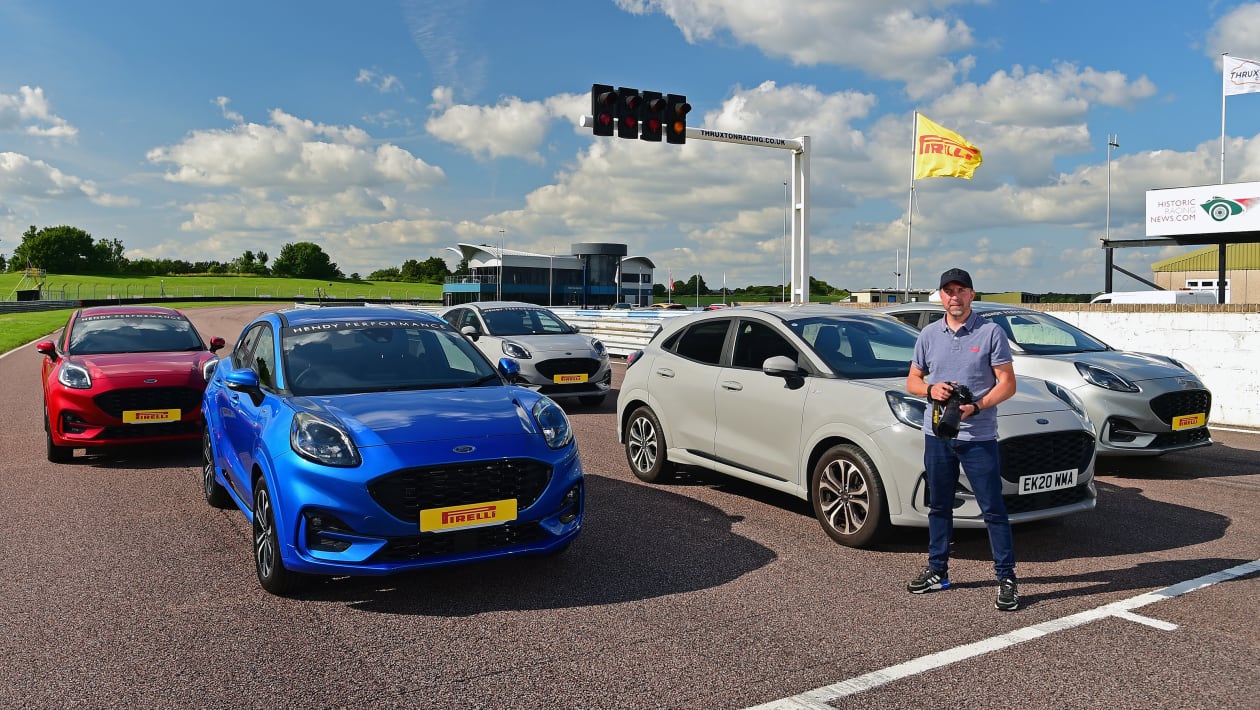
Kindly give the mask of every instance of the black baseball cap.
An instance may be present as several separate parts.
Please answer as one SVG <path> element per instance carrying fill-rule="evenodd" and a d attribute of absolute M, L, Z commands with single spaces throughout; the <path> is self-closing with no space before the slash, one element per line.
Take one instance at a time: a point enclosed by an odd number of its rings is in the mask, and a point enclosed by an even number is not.
<path fill-rule="evenodd" d="M 959 268 L 952 268 L 942 273 L 938 289 L 943 288 L 948 284 L 952 282 L 956 282 L 969 289 L 974 289 L 971 277 L 967 271 Z"/>

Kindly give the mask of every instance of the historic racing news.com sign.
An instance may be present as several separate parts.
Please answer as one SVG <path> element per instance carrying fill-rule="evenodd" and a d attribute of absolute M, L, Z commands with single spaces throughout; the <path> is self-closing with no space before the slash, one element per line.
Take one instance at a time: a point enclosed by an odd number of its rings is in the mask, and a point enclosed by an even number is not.
<path fill-rule="evenodd" d="M 1250 182 L 1152 190 L 1146 192 L 1146 236 L 1151 237 L 1260 231 L 1260 182 Z"/>

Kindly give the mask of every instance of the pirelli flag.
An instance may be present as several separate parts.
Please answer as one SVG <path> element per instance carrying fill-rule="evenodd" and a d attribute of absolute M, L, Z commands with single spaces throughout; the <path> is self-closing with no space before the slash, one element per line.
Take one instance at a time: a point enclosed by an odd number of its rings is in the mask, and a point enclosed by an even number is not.
<path fill-rule="evenodd" d="M 976 169 L 982 162 L 981 151 L 958 134 L 935 123 L 923 115 L 915 112 L 915 154 L 913 179 L 932 177 L 953 177 L 972 179 Z"/>

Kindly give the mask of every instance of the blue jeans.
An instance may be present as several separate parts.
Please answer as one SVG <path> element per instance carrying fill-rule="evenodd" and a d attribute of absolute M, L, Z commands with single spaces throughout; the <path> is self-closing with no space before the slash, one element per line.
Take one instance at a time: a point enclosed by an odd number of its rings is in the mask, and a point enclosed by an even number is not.
<path fill-rule="evenodd" d="M 956 488 L 961 467 L 967 476 L 980 508 L 986 525 L 994 562 L 994 572 L 998 579 L 1015 578 L 1015 559 L 1012 533 L 1002 494 L 999 446 L 997 441 L 961 441 L 957 439 L 944 440 L 934 436 L 925 436 L 924 460 L 929 489 L 929 566 L 938 572 L 948 573 L 949 549 L 953 533 L 953 513 Z"/>

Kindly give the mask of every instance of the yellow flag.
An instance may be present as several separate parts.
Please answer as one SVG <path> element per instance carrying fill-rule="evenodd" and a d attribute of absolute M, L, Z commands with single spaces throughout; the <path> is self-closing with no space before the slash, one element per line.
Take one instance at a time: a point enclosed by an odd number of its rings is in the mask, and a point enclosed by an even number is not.
<path fill-rule="evenodd" d="M 958 134 L 937 124 L 921 114 L 917 114 L 915 144 L 914 178 L 939 177 L 958 177 L 972 180 L 976 168 L 982 163 L 981 151 Z"/>

